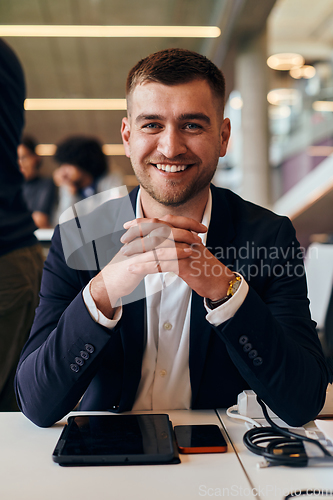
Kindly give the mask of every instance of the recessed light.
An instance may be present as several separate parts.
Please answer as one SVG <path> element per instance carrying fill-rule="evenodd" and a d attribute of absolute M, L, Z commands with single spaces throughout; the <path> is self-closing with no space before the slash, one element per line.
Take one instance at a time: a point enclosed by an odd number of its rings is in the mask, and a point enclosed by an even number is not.
<path fill-rule="evenodd" d="M 108 156 L 123 156 L 125 155 L 125 151 L 124 146 L 123 144 L 104 144 L 102 147 L 103 153 Z"/>
<path fill-rule="evenodd" d="M 322 112 L 333 112 L 333 101 L 315 101 L 312 106 L 314 110 Z"/>
<path fill-rule="evenodd" d="M 108 156 L 125 156 L 124 144 L 104 144 L 102 147 L 103 153 Z M 36 154 L 40 156 L 52 156 L 55 154 L 57 147 L 55 144 L 38 144 L 36 147 Z"/>
<path fill-rule="evenodd" d="M 272 90 L 268 93 L 267 98 L 268 102 L 273 105 L 295 105 L 298 101 L 300 97 L 300 93 L 297 89 L 287 88 L 276 89 Z"/>
<path fill-rule="evenodd" d="M 24 104 L 25 110 L 126 110 L 126 99 L 78 99 L 44 98 L 26 98 Z"/>
<path fill-rule="evenodd" d="M 35 149 L 36 154 L 39 156 L 52 156 L 55 154 L 57 147 L 55 144 L 38 144 Z"/>
<path fill-rule="evenodd" d="M 230 105 L 232 109 L 238 110 L 242 108 L 243 104 L 243 100 L 239 97 L 236 97 L 236 96 L 231 99 L 230 100 Z"/>
<path fill-rule="evenodd" d="M 294 53 L 281 53 L 279 54 L 275 54 L 271 56 L 267 59 L 267 65 L 271 68 L 275 70 L 279 70 L 284 71 L 303 66 L 305 61 L 302 55 Z"/>
<path fill-rule="evenodd" d="M 290 107 L 286 105 L 281 105 L 283 106 L 270 106 L 269 109 L 269 115 L 270 119 L 274 119 L 272 120 L 279 119 L 287 118 L 290 116 L 291 112 Z"/>
<path fill-rule="evenodd" d="M 0 36 L 3 37 L 156 37 L 197 38 L 216 38 L 220 36 L 221 30 L 216 26 L 130 26 L 76 25 L 0 25 Z"/>
<path fill-rule="evenodd" d="M 295 79 L 300 79 L 302 78 L 306 79 L 310 79 L 314 77 L 316 73 L 316 68 L 310 65 L 305 65 L 298 68 L 294 68 L 289 71 L 290 75 L 291 76 Z"/>

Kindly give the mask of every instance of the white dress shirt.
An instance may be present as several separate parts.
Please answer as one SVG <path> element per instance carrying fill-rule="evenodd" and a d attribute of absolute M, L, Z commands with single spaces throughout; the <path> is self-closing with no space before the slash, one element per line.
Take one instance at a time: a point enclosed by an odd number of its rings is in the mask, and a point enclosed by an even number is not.
<path fill-rule="evenodd" d="M 142 363 L 142 369 L 141 378 L 132 410 L 190 409 L 191 405 L 191 392 L 189 368 L 189 339 L 190 329 L 191 289 L 183 280 L 173 273 L 158 273 L 145 276 L 144 281 L 146 293 L 147 323 L 146 341 Z M 248 285 L 243 277 L 241 284 L 233 297 L 216 309 L 210 310 L 203 298 L 207 314 L 206 318 L 211 324 L 216 326 L 229 319 L 233 316 L 245 299 L 248 291 Z M 113 320 L 106 318 L 97 308 L 91 296 L 88 283 L 83 292 L 84 301 L 93 319 L 104 326 L 113 329 L 122 316 L 122 307 L 117 308 Z M 212 203 L 211 191 L 209 197 L 202 220 L 203 224 L 208 228 L 210 223 Z M 137 219 L 143 217 L 140 194 L 140 189 L 137 196 L 136 215 Z M 203 244 L 206 244 L 207 232 L 200 235 Z"/>

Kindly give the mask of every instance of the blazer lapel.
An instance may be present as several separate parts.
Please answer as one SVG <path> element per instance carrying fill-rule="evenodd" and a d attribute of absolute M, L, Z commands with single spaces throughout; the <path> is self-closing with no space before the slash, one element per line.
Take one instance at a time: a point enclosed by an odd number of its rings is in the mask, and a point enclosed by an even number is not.
<path fill-rule="evenodd" d="M 191 314 L 189 363 L 192 394 L 192 401 L 195 401 L 201 380 L 212 330 L 212 326 L 205 318 L 207 313 L 203 302 L 203 298 L 193 291 L 192 295 Z M 227 252 L 228 246 L 234 237 L 235 233 L 230 209 L 225 199 L 223 190 L 218 190 L 215 186 L 211 185 L 212 197 L 212 210 L 211 219 L 208 232 L 206 247 L 225 265 L 232 266 L 234 259 L 234 252 Z"/>

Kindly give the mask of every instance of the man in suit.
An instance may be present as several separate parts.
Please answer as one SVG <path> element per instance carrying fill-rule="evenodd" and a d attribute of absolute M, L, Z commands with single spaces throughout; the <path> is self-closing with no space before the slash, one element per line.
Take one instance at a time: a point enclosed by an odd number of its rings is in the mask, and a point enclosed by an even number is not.
<path fill-rule="evenodd" d="M 302 258 L 292 225 L 289 220 L 243 200 L 231 192 L 210 185 L 219 157 L 225 155 L 230 134 L 230 120 L 223 117 L 224 77 L 217 67 L 202 55 L 180 49 L 168 49 L 144 58 L 130 71 L 127 81 L 128 115 L 123 119 L 121 131 L 126 153 L 130 158 L 141 187 L 130 194 L 131 216 L 127 198 L 107 202 L 87 216 L 69 222 L 56 231 L 44 271 L 40 302 L 31 336 L 22 353 L 16 379 L 18 400 L 24 413 L 39 426 L 51 425 L 80 403 L 81 410 L 128 410 L 225 407 L 235 403 L 238 392 L 250 387 L 282 418 L 292 425 L 300 425 L 316 416 L 323 404 L 329 375 L 309 311 Z M 76 241 L 72 249 L 69 242 L 72 237 Z"/>

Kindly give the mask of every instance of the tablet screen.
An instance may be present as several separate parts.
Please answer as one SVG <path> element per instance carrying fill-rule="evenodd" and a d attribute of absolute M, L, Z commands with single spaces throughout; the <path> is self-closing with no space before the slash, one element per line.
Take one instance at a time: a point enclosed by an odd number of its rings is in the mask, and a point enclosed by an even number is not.
<path fill-rule="evenodd" d="M 172 431 L 172 427 L 167 415 L 163 414 L 146 414 L 142 415 L 106 415 L 80 416 L 70 417 L 53 455 L 54 460 L 61 464 L 118 463 L 153 463 L 171 461 L 174 457 L 174 447 Z"/>

